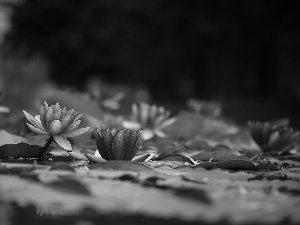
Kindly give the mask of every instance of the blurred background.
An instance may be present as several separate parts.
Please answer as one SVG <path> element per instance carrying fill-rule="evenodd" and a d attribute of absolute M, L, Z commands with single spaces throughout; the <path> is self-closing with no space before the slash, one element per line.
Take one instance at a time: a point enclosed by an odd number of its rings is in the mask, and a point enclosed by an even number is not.
<path fill-rule="evenodd" d="M 36 97 L 42 98 L 47 92 L 56 88 L 84 91 L 97 83 L 102 89 L 110 89 L 115 86 L 130 93 L 134 101 L 148 101 L 165 105 L 175 113 L 186 106 L 186 101 L 191 98 L 215 101 L 222 104 L 224 114 L 232 118 L 239 123 L 244 124 L 249 120 L 269 120 L 289 117 L 293 125 L 300 128 L 300 1 L 282 0 L 254 0 L 250 1 L 232 0 L 191 1 L 165 0 L 137 1 L 115 0 L 0 0 L 0 88 L 6 97 L 1 104 L 6 104 L 12 108 L 23 107 L 33 104 Z"/>

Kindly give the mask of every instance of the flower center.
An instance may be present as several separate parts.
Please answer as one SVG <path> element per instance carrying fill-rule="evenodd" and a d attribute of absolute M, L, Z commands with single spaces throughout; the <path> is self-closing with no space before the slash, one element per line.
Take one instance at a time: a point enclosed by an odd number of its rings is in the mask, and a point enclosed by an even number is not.
<path fill-rule="evenodd" d="M 50 134 L 55 135 L 60 133 L 61 132 L 62 124 L 59 120 L 54 120 L 50 123 L 49 132 Z"/>

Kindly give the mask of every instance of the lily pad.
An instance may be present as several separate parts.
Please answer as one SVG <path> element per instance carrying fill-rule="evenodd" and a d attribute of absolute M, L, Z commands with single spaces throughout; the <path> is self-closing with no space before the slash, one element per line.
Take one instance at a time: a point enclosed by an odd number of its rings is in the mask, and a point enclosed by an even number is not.
<path fill-rule="evenodd" d="M 69 193 L 77 194 L 82 195 L 87 195 L 87 196 L 91 195 L 91 193 L 87 187 L 83 183 L 78 180 L 74 179 L 62 179 L 64 180 L 59 180 L 50 182 L 46 184 L 48 187 L 53 188 L 57 190 Z"/>
<path fill-rule="evenodd" d="M 193 165 L 197 163 L 192 159 L 192 158 L 187 155 L 183 154 L 185 153 L 178 154 L 180 153 L 172 153 L 174 154 L 169 154 L 165 156 L 162 159 L 161 157 L 157 159 L 157 158 L 152 160 L 161 161 L 175 161 L 179 162 L 188 163 Z"/>
<path fill-rule="evenodd" d="M 33 158 L 38 157 L 40 152 L 41 152 L 49 137 L 48 136 L 40 135 L 36 138 L 30 139 L 15 135 L 9 133 L 1 129 L 0 134 L 0 158 L 3 157 L 20 157 L 29 158 L 29 157 Z M 46 154 L 50 152 L 56 148 L 52 146 L 50 146 L 45 153 Z"/>
<path fill-rule="evenodd" d="M 228 161 L 212 162 L 204 162 L 197 165 L 196 167 L 200 166 L 206 169 L 217 168 L 227 169 L 234 170 L 250 170 L 255 171 L 257 170 L 256 166 L 252 163 L 248 161 L 242 160 L 226 160 Z"/>
<path fill-rule="evenodd" d="M 249 158 L 245 157 L 247 156 L 237 155 L 233 154 L 224 152 L 204 152 L 191 156 L 194 160 L 206 161 L 210 161 L 215 162 L 231 160 L 240 160 L 249 161 Z"/>
<path fill-rule="evenodd" d="M 156 160 L 157 160 L 165 158 L 165 156 L 170 155 L 168 154 L 180 153 L 184 152 L 185 153 L 188 151 L 186 147 L 184 145 L 175 143 L 175 144 L 171 146 L 165 147 L 161 153 L 156 157 L 152 158 Z"/>

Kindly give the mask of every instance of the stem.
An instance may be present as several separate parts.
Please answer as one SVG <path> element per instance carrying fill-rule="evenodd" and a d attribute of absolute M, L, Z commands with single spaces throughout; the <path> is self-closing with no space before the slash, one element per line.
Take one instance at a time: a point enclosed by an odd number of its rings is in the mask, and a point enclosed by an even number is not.
<path fill-rule="evenodd" d="M 39 152 L 38 158 L 42 158 L 44 154 L 50 145 L 53 141 L 54 140 L 54 136 L 50 136 L 50 137 L 40 153 Z"/>

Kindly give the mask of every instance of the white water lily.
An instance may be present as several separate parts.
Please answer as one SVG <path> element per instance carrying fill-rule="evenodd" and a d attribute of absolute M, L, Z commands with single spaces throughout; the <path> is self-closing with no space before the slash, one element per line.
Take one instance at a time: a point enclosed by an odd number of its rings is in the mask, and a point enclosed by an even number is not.
<path fill-rule="evenodd" d="M 23 111 L 25 116 L 31 124 L 27 123 L 28 128 L 37 134 L 42 135 L 49 135 L 54 138 L 54 139 L 58 145 L 67 150 L 72 150 L 71 144 L 67 139 L 67 137 L 75 137 L 80 135 L 86 132 L 90 128 L 88 127 L 84 128 L 76 129 L 82 121 L 78 119 L 83 115 L 77 115 L 77 112 L 74 111 L 74 109 L 67 111 L 66 108 L 61 109 L 59 103 L 49 106 L 45 101 L 43 106 L 42 104 L 40 111 L 40 115 L 34 117 L 28 113 L 24 109 Z"/>
<path fill-rule="evenodd" d="M 263 152 L 276 151 L 283 151 L 286 149 L 290 149 L 288 148 L 293 147 L 294 142 L 299 139 L 299 133 L 298 131 L 294 131 L 292 127 L 286 126 L 278 126 L 275 124 L 271 124 L 267 122 L 263 123 L 258 121 L 249 121 L 248 124 L 250 134 L 253 140 L 256 142 Z"/>
<path fill-rule="evenodd" d="M 149 140 L 155 136 L 162 137 L 166 137 L 166 134 L 161 130 L 175 122 L 176 118 L 170 118 L 170 111 L 166 111 L 162 106 L 159 107 L 155 105 L 150 105 L 142 102 L 139 106 L 135 104 L 132 105 L 132 112 L 130 120 L 125 120 L 122 124 L 124 128 L 131 129 L 142 129 L 143 131 L 142 136 L 144 140 Z"/>

